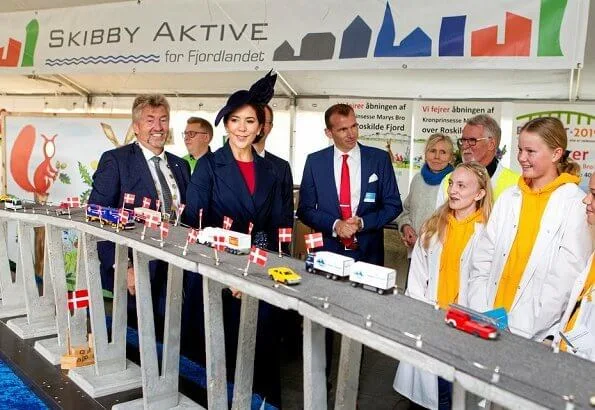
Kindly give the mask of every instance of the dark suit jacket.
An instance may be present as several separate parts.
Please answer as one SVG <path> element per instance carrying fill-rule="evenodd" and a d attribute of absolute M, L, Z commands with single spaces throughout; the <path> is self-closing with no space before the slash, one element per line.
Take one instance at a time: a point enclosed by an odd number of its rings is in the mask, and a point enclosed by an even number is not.
<path fill-rule="evenodd" d="M 239 168 L 234 158 L 228 142 L 224 146 L 206 158 L 199 161 L 193 173 L 187 191 L 187 206 L 185 212 L 188 222 L 192 226 L 198 227 L 198 220 L 199 210 L 203 208 L 203 215 L 202 226 L 222 227 L 224 215 L 233 219 L 231 230 L 247 234 L 250 221 L 254 224 L 252 233 L 263 231 L 267 233 L 270 246 L 275 248 L 278 240 L 278 228 L 283 226 L 282 221 L 282 202 L 278 179 L 271 162 L 258 156 L 253 150 L 256 183 L 254 196 L 250 194 Z"/>
<path fill-rule="evenodd" d="M 122 207 L 124 193 L 135 193 L 135 200 L 134 207 L 141 207 L 143 197 L 151 198 L 152 203 L 159 197 L 146 160 L 140 148 L 135 142 L 115 149 L 104 152 L 100 159 L 97 169 L 93 176 L 93 186 L 88 203 L 112 207 Z M 170 153 L 166 153 L 167 161 L 178 186 L 181 203 L 185 203 L 186 197 L 186 190 L 190 177 L 189 166 L 186 161 Z M 110 242 L 99 242 L 98 249 L 101 266 L 102 281 L 104 289 L 113 290 L 113 284 L 114 245 Z"/>
<path fill-rule="evenodd" d="M 269 161 L 273 164 L 273 169 L 280 181 L 280 189 L 282 201 L 282 207 L 283 219 L 282 221 L 283 227 L 293 227 L 294 217 L 293 185 L 293 179 L 291 169 L 289 162 L 265 150 L 265 159 Z"/>
<path fill-rule="evenodd" d="M 323 232 L 324 250 L 354 257 L 363 261 L 383 266 L 384 260 L 383 227 L 399 215 L 402 210 L 402 206 L 394 171 L 387 153 L 379 149 L 360 145 L 361 159 L 361 193 L 359 205 L 355 214 L 363 219 L 364 227 L 362 231 L 356 234 L 359 246 L 359 251 L 346 251 L 338 238 L 332 236 L 334 222 L 341 217 L 333 167 L 333 146 L 311 154 L 307 158 L 302 179 L 297 216 L 307 225 L 319 232 Z"/>

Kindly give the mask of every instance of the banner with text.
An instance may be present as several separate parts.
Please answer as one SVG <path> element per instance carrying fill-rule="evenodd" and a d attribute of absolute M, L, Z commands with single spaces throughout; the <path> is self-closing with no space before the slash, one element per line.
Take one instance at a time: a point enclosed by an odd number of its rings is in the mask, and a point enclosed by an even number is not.
<path fill-rule="evenodd" d="M 532 119 L 540 117 L 552 116 L 561 120 L 567 130 L 569 157 L 580 164 L 582 176 L 580 186 L 587 192 L 588 182 L 595 169 L 595 105 L 573 104 L 558 103 L 560 104 L 514 104 L 512 148 L 515 154 L 511 161 L 511 168 L 520 172 L 520 167 L 516 156 L 519 131 L 523 124 Z"/>
<path fill-rule="evenodd" d="M 495 0 L 491 2 L 427 0 L 423 2 L 412 0 L 364 2 L 357 0 L 302 2 L 283 0 L 264 2 L 243 2 L 231 0 L 204 3 L 191 0 L 154 1 L 110 3 L 88 6 L 0 14 L 0 71 L 27 74 L 82 72 L 168 72 L 282 70 L 413 68 L 563 69 L 575 67 L 583 61 L 587 29 L 589 0 Z"/>
<path fill-rule="evenodd" d="M 349 104 L 354 109 L 359 127 L 359 141 L 365 145 L 372 146 L 387 151 L 391 159 L 397 180 L 400 193 L 403 198 L 407 195 L 409 187 L 410 165 L 411 123 L 412 101 L 402 100 L 367 99 L 345 98 L 341 99 L 331 99 L 329 106 L 338 103 Z"/>
<path fill-rule="evenodd" d="M 427 140 L 433 133 L 440 133 L 448 135 L 452 140 L 457 151 L 456 140 L 461 137 L 463 128 L 467 119 L 479 114 L 486 114 L 492 117 L 499 122 L 501 118 L 501 102 L 457 101 L 417 101 L 415 105 L 415 116 L 414 141 L 412 149 L 413 167 L 414 171 L 419 171 L 424 162 L 424 148 Z M 508 147 L 500 147 L 502 151 L 506 151 Z"/>

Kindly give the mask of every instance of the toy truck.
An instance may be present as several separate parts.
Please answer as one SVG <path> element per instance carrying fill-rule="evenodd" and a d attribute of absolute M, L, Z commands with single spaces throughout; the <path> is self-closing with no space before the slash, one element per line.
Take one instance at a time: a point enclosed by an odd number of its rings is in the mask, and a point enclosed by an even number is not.
<path fill-rule="evenodd" d="M 247 254 L 250 252 L 251 244 L 251 236 L 249 235 L 223 229 L 224 228 L 212 227 L 206 227 L 199 232 L 197 239 L 198 243 L 208 246 L 212 246 L 214 241 L 214 236 L 223 236 L 225 240 L 226 251 L 233 254 Z"/>
<path fill-rule="evenodd" d="M 138 222 L 144 222 L 145 220 L 153 217 L 159 219 L 161 222 L 162 218 L 162 214 L 158 211 L 147 208 L 140 207 L 136 207 L 135 209 L 134 207 L 134 219 Z"/>
<path fill-rule="evenodd" d="M 18 210 L 23 209 L 23 205 L 21 200 L 14 198 L 7 197 L 7 198 L 3 200 L 4 204 L 4 208 L 7 210 Z"/>
<path fill-rule="evenodd" d="M 349 276 L 351 267 L 355 262 L 353 258 L 348 257 L 330 252 L 326 251 L 320 251 L 318 252 L 308 254 L 305 263 L 305 269 L 311 273 L 324 273 L 328 279 L 336 280 L 340 278 L 344 278 Z"/>
<path fill-rule="evenodd" d="M 361 286 L 366 289 L 374 291 L 381 295 L 390 290 L 394 289 L 396 282 L 396 272 L 394 269 L 357 261 L 352 265 L 349 277 L 352 286 L 356 287 Z"/>
<path fill-rule="evenodd" d="M 481 313 L 457 304 L 451 304 L 446 312 L 445 321 L 448 325 L 476 336 L 485 339 L 496 339 L 499 333 L 498 330 L 498 325 L 495 320 Z"/>
<path fill-rule="evenodd" d="M 114 227 L 119 223 L 119 208 L 103 207 L 93 204 L 89 204 L 86 209 L 86 221 L 98 221 L 104 224 L 108 224 Z M 133 229 L 135 226 L 134 220 L 130 217 L 128 221 L 124 226 L 120 225 L 120 229 L 127 230 Z"/>

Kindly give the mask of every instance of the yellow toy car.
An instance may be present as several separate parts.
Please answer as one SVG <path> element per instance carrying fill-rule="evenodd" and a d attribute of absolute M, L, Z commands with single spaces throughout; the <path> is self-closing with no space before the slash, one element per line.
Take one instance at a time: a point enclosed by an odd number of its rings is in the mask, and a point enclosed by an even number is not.
<path fill-rule="evenodd" d="M 285 267 L 274 267 L 268 269 L 268 274 L 270 278 L 277 282 L 282 283 L 286 285 L 293 285 L 301 283 L 301 276 L 299 275 L 289 268 Z"/>

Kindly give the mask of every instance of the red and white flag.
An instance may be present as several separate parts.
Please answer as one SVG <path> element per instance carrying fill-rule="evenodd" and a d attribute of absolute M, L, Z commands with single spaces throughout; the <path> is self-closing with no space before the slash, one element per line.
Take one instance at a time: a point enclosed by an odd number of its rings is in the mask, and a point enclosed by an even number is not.
<path fill-rule="evenodd" d="M 67 204 L 70 208 L 76 208 L 80 207 L 80 202 L 79 197 L 69 197 L 65 199 Z"/>
<path fill-rule="evenodd" d="M 145 208 L 150 208 L 151 204 L 151 199 L 147 197 L 143 197 L 142 203 L 142 207 Z"/>
<path fill-rule="evenodd" d="M 156 215 L 151 215 L 150 217 L 145 219 L 145 226 L 150 228 L 155 229 L 160 225 L 161 221 L 160 217 Z"/>
<path fill-rule="evenodd" d="M 196 243 L 196 242 L 198 238 L 199 231 L 192 228 L 190 228 L 187 235 L 187 243 Z"/>
<path fill-rule="evenodd" d="M 255 263 L 261 266 L 265 266 L 268 257 L 268 253 L 260 248 L 252 247 L 250 252 L 249 259 L 250 263 Z"/>
<path fill-rule="evenodd" d="M 185 204 L 182 204 L 180 203 L 177 209 L 177 217 L 180 217 L 182 214 L 185 208 Z"/>
<path fill-rule="evenodd" d="M 323 240 L 322 233 L 318 232 L 319 233 L 306 234 L 305 237 L 305 241 L 307 249 L 321 247 L 323 246 Z"/>
<path fill-rule="evenodd" d="M 128 223 L 129 219 L 129 212 L 123 209 L 121 209 L 118 213 L 120 224 L 125 225 Z"/>
<path fill-rule="evenodd" d="M 160 228 L 161 239 L 165 239 L 168 237 L 170 225 L 168 222 L 162 222 Z"/>
<path fill-rule="evenodd" d="M 213 239 L 213 246 L 215 250 L 220 251 L 225 251 L 226 247 L 225 238 L 225 236 L 220 236 L 216 235 Z"/>
<path fill-rule="evenodd" d="M 126 193 L 124 195 L 123 203 L 126 204 L 134 204 L 135 198 L 135 194 L 127 193 Z"/>
<path fill-rule="evenodd" d="M 89 306 L 89 297 L 87 289 L 80 289 L 73 292 L 68 292 L 67 306 L 69 310 L 85 308 Z"/>
<path fill-rule="evenodd" d="M 233 223 L 233 219 L 227 216 L 224 216 L 223 221 L 223 229 L 227 230 L 231 230 L 230 229 Z M 202 209 L 201 210 L 202 212 Z"/>
<path fill-rule="evenodd" d="M 292 228 L 279 228 L 279 242 L 291 242 L 292 240 Z"/>
<path fill-rule="evenodd" d="M 253 229 L 254 224 L 251 222 L 249 222 L 248 231 L 248 235 L 251 235 L 251 233 Z"/>
<path fill-rule="evenodd" d="M 156 199 L 155 203 L 156 205 L 156 211 L 160 211 L 159 210 L 161 203 L 159 199 Z"/>

